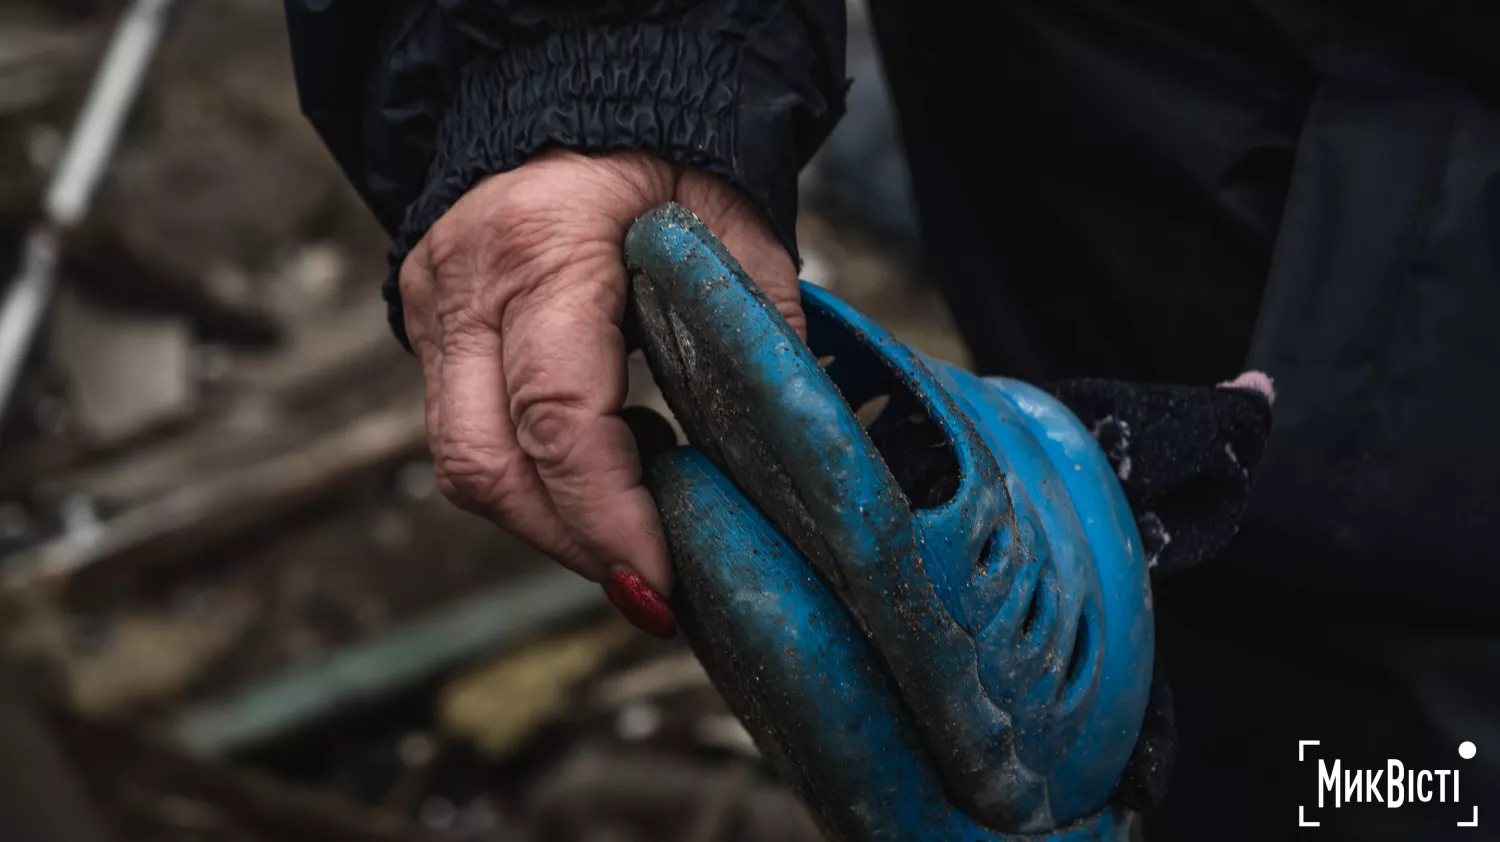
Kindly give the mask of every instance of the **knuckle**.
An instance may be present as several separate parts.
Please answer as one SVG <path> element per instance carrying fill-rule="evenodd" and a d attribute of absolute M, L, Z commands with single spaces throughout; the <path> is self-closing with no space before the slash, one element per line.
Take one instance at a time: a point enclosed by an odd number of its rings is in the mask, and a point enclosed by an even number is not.
<path fill-rule="evenodd" d="M 486 265 L 503 277 L 512 297 L 527 295 L 543 297 L 554 295 L 561 288 L 580 284 L 593 285 L 599 277 L 613 277 L 611 270 L 618 262 L 623 272 L 618 243 L 574 221 L 550 221 L 537 215 L 508 221 L 503 227 L 497 223 L 491 252 Z"/>
<path fill-rule="evenodd" d="M 433 282 L 429 250 L 425 239 L 406 256 L 398 272 L 397 285 L 403 304 L 408 308 L 415 308 L 427 302 L 431 297 Z"/>
<path fill-rule="evenodd" d="M 461 357 L 471 357 L 484 353 L 495 327 L 484 317 L 482 306 L 468 298 L 459 296 L 448 296 L 439 301 L 432 314 L 441 330 L 441 343 L 445 353 Z"/>
<path fill-rule="evenodd" d="M 501 452 L 494 449 L 451 440 L 438 440 L 433 445 L 434 468 L 439 490 L 451 501 L 462 507 L 490 515 L 502 517 L 519 484 L 520 459 L 517 454 Z"/>
<path fill-rule="evenodd" d="M 590 422 L 591 413 L 581 401 L 555 396 L 542 399 L 529 399 L 519 390 L 513 401 L 517 438 L 523 451 L 540 466 L 555 467 L 569 464 Z"/>
<path fill-rule="evenodd" d="M 554 211 L 512 198 L 494 200 L 462 221 L 436 226 L 429 234 L 429 263 L 441 296 L 467 300 L 479 298 L 503 302 L 542 284 L 549 278 L 566 269 L 572 255 L 586 243 L 586 238 L 575 234 L 567 223 L 558 219 Z"/>
<path fill-rule="evenodd" d="M 398 285 L 405 308 L 416 313 L 423 320 L 434 320 L 446 330 L 475 320 L 467 317 L 484 303 L 485 285 L 476 283 L 478 271 L 473 240 L 460 222 L 446 218 L 435 224 L 404 262 L 398 278 Z"/>
<path fill-rule="evenodd" d="M 429 309 L 444 311 L 464 305 L 494 318 L 519 296 L 549 296 L 560 286 L 598 285 L 602 275 L 613 281 L 624 276 L 617 240 L 636 213 L 599 218 L 600 188 L 582 183 L 578 177 L 522 175 L 520 168 L 476 186 L 430 228 L 404 264 L 398 281 L 403 296 L 426 297 Z"/>
<path fill-rule="evenodd" d="M 423 253 L 429 266 L 437 267 L 451 265 L 462 258 L 468 250 L 470 224 L 463 208 L 454 207 L 433 224 L 419 243 L 419 248 Z"/>

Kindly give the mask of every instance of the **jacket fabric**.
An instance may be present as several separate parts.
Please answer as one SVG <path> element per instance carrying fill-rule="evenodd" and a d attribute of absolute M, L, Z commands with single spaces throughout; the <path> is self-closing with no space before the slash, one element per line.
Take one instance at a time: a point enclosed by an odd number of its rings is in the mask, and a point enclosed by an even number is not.
<path fill-rule="evenodd" d="M 794 257 L 798 173 L 841 116 L 845 90 L 843 0 L 606 0 L 602 2 L 531 0 L 285 0 L 293 57 L 303 109 L 393 240 L 384 292 L 397 336 L 404 334 L 395 277 L 405 256 L 433 223 L 481 177 L 514 168 L 548 145 L 595 151 L 639 149 L 728 178 L 754 198 Z"/>

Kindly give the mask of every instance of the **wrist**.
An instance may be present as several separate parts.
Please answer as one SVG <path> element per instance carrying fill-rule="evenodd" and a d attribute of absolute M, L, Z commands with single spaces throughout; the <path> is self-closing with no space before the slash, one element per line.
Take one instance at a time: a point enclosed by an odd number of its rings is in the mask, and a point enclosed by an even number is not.
<path fill-rule="evenodd" d="M 679 169 L 659 156 L 644 150 L 625 150 L 596 153 L 553 147 L 532 156 L 518 169 L 495 177 L 504 180 L 509 176 L 534 181 L 539 184 L 569 184 L 587 203 L 579 212 L 628 224 L 648 210 L 673 199 Z M 552 202 L 562 197 L 557 187 L 548 187 L 545 199 Z"/>

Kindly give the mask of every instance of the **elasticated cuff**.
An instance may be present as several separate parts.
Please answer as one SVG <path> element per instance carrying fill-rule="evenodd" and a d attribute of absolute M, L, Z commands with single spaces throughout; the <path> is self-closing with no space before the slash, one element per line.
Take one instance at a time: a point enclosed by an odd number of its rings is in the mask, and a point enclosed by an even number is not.
<path fill-rule="evenodd" d="M 758 204 L 795 261 L 796 175 L 801 163 L 795 147 L 792 108 L 744 108 L 741 103 L 765 98 L 743 96 L 765 72 L 757 58 L 746 59 L 740 41 L 700 32 L 686 32 L 661 23 L 634 23 L 556 32 L 533 44 L 482 57 L 467 67 L 437 136 L 435 154 L 424 188 L 409 207 L 393 242 L 383 291 L 393 331 L 407 348 L 397 278 L 402 261 L 427 231 L 463 194 L 484 177 L 518 167 L 532 155 L 552 145 L 593 152 L 639 150 L 730 179 Z"/>

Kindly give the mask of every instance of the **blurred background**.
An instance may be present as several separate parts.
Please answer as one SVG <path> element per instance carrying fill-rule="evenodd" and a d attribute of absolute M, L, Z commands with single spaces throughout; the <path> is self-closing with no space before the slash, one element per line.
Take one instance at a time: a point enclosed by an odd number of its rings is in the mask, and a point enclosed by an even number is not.
<path fill-rule="evenodd" d="M 612 618 L 598 588 L 559 570 L 516 541 L 441 499 L 426 456 L 419 370 L 388 334 L 378 290 L 387 241 L 299 113 L 277 0 L 7 0 L 0 9 L 0 294 L 0 664 L 0 839 L 4 842 L 343 842 L 445 840 L 609 842 L 794 842 L 819 838 L 798 805 L 767 771 L 683 644 L 650 641 Z M 902 160 L 864 17 L 851 7 L 850 115 L 806 175 L 801 236 L 808 280 L 831 288 L 934 357 L 965 361 L 936 292 L 922 282 Z M 100 142 L 99 127 L 79 123 L 110 45 L 133 8 L 142 17 L 133 51 L 148 61 L 138 95 L 107 79 L 100 89 L 124 117 L 118 144 Z M 49 185 L 72 148 L 92 149 L 100 178 L 64 237 L 48 225 Z M 636 378 L 632 400 L 655 402 L 646 377 Z"/>

